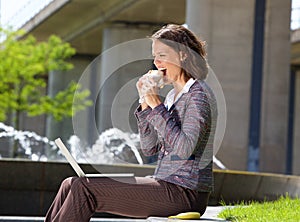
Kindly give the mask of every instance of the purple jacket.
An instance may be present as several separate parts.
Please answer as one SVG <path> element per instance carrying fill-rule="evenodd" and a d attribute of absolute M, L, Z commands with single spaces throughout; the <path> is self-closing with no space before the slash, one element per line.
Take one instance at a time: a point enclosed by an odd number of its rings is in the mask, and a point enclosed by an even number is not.
<path fill-rule="evenodd" d="M 190 88 L 188 93 L 183 94 L 175 104 L 168 111 L 162 103 L 154 109 L 148 108 L 142 111 L 138 108 L 135 114 L 138 121 L 138 127 L 140 135 L 141 145 L 141 149 L 146 156 L 150 156 L 158 153 L 158 161 L 154 176 L 155 178 L 179 185 L 194 190 L 205 192 L 209 192 L 213 190 L 213 175 L 212 171 L 213 157 L 213 144 L 217 113 L 215 98 L 211 90 L 205 82 L 197 80 Z"/>

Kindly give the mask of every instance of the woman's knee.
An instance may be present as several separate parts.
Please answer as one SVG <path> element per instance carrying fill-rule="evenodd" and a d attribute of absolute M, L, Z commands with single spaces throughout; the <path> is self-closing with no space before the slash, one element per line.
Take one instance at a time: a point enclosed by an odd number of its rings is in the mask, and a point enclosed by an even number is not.
<path fill-rule="evenodd" d="M 72 188 L 76 189 L 85 188 L 87 183 L 87 178 L 85 177 L 74 177 L 70 179 L 71 181 L 71 190 Z"/>
<path fill-rule="evenodd" d="M 74 190 L 79 191 L 77 190 L 87 191 L 87 178 L 83 177 L 69 177 L 65 179 L 64 179 L 61 184 L 60 188 L 61 192 L 65 193 L 65 194 L 69 193 L 70 190 Z"/>
<path fill-rule="evenodd" d="M 69 190 L 74 182 L 75 179 L 76 181 L 76 177 L 69 177 L 65 179 L 61 182 L 61 188 L 65 190 Z"/>

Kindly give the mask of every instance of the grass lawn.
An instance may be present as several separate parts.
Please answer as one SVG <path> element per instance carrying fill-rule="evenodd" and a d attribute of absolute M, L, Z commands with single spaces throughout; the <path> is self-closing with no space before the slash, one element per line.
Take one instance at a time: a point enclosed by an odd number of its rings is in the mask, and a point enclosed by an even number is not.
<path fill-rule="evenodd" d="M 285 196 L 287 197 L 282 197 L 275 201 L 271 202 L 265 202 L 261 203 L 257 202 L 253 202 L 246 204 L 245 203 L 239 204 L 233 207 L 229 207 L 222 211 L 218 216 L 219 217 L 230 221 L 247 222 L 280 222 L 300 222 L 300 198 L 294 199 L 289 198 L 291 197 Z"/>

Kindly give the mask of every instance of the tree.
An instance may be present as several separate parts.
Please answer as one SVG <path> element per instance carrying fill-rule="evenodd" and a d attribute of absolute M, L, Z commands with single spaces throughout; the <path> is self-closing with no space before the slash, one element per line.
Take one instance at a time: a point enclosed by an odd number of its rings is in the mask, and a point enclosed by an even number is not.
<path fill-rule="evenodd" d="M 48 73 L 51 71 L 63 71 L 72 69 L 73 65 L 66 60 L 75 54 L 75 49 L 71 47 L 69 43 L 64 42 L 58 37 L 54 35 L 50 36 L 47 41 L 39 42 L 31 35 L 24 37 L 23 32 L 6 30 L 0 28 L 0 36 L 2 40 L 0 44 L 0 121 L 4 121 L 8 119 L 8 114 L 14 113 L 13 124 L 16 129 L 19 129 L 19 121 L 21 113 L 25 113 L 29 116 L 36 116 L 44 114 L 52 115 L 54 119 L 59 121 L 66 117 L 70 117 L 87 106 L 91 105 L 91 101 L 87 100 L 89 94 L 89 90 L 83 90 L 75 94 L 76 89 L 81 86 L 72 81 L 65 90 L 58 92 L 55 96 L 51 97 L 46 94 Z"/>

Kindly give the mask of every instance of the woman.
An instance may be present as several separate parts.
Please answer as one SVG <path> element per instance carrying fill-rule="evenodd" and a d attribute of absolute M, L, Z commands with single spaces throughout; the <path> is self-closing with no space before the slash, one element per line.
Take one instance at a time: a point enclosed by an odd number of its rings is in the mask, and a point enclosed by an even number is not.
<path fill-rule="evenodd" d="M 153 177 L 137 177 L 114 180 L 110 178 L 69 178 L 64 180 L 57 195 L 46 216 L 45 221 L 89 221 L 95 212 L 104 212 L 139 218 L 144 218 L 150 216 L 168 216 L 188 211 L 198 211 L 202 216 L 207 206 L 209 195 L 213 188 L 212 167 L 212 144 L 216 117 L 215 100 L 211 91 L 204 81 L 208 72 L 205 56 L 204 44 L 190 31 L 183 26 L 170 24 L 161 28 L 152 37 L 152 49 L 155 66 L 159 69 L 164 69 L 164 84 L 173 84 L 173 88 L 168 94 L 163 104 L 158 95 L 159 88 L 153 79 L 147 75 L 142 76 L 136 84 L 142 102 L 135 112 L 137 119 L 141 142 L 141 148 L 145 155 L 151 155 L 158 154 L 158 163 Z"/>

